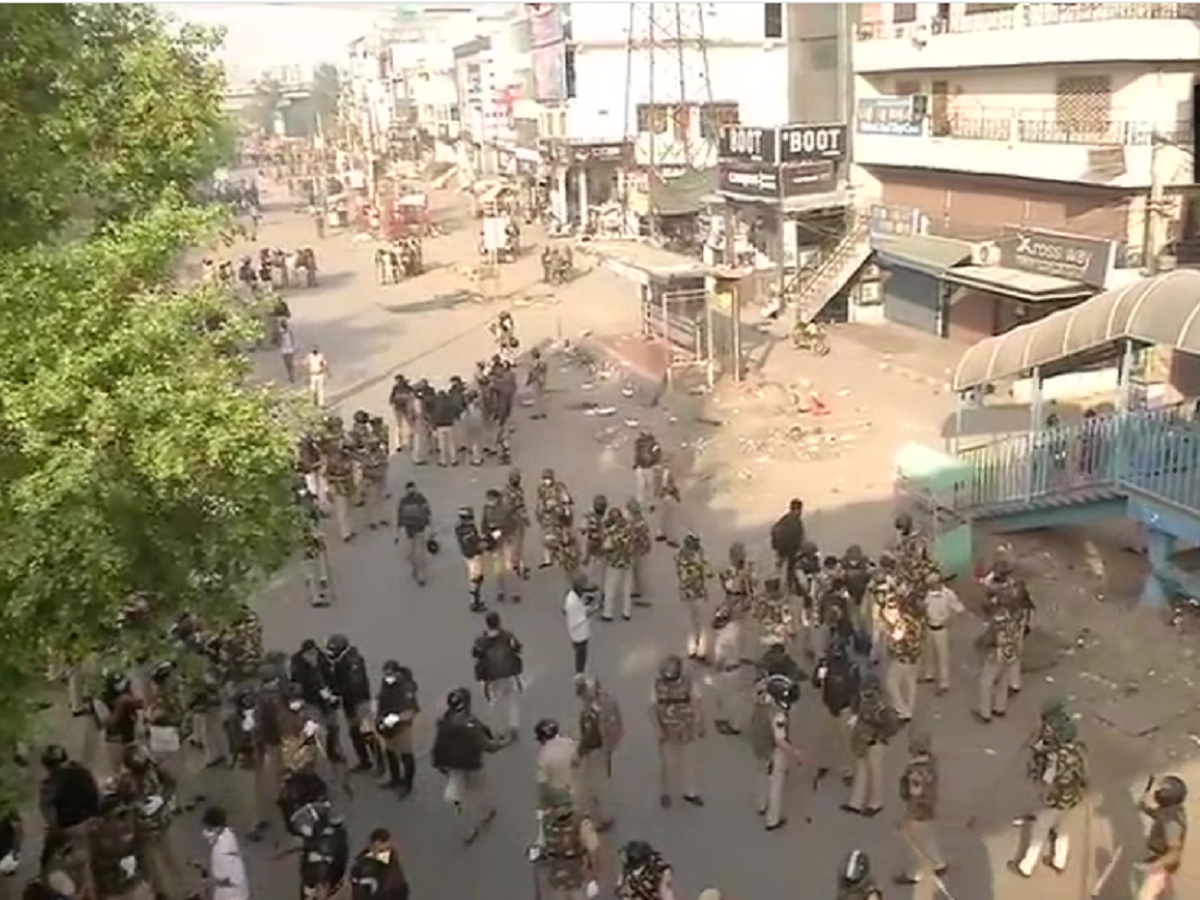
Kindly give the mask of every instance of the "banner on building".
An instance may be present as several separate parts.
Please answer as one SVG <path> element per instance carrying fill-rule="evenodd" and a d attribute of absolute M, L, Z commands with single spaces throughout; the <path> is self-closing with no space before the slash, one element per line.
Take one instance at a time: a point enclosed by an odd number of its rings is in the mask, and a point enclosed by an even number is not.
<path fill-rule="evenodd" d="M 768 200 L 772 201 L 780 199 L 780 170 L 778 166 L 757 162 L 726 161 L 718 163 L 718 192 L 732 197 L 755 200 Z"/>
<path fill-rule="evenodd" d="M 1115 261 L 1116 247 L 1114 242 L 1094 237 L 1027 228 L 1017 228 L 997 239 L 1000 266 L 1048 275 L 1079 282 L 1097 288 L 1103 288 Z"/>
<path fill-rule="evenodd" d="M 839 162 L 846 158 L 847 148 L 847 126 L 843 124 L 791 124 L 779 129 L 779 162 L 783 164 L 809 162 L 820 160 Z"/>
<path fill-rule="evenodd" d="M 535 99 L 539 101 L 558 102 L 566 100 L 566 38 L 564 4 L 525 3 L 529 29 L 529 41 L 533 75 Z"/>
<path fill-rule="evenodd" d="M 718 143 L 718 158 L 722 160 L 754 162 L 772 164 L 776 163 L 778 156 L 778 131 L 773 128 L 739 125 L 724 125 L 720 131 Z"/>
<path fill-rule="evenodd" d="M 899 136 L 923 136 L 925 129 L 925 116 L 920 114 L 912 96 L 894 97 L 860 98 L 856 105 L 856 121 L 855 125 L 857 133 Z"/>
<path fill-rule="evenodd" d="M 837 190 L 837 171 L 835 163 L 831 160 L 820 160 L 809 162 L 780 166 L 779 177 L 782 198 L 788 198 L 817 194 Z"/>

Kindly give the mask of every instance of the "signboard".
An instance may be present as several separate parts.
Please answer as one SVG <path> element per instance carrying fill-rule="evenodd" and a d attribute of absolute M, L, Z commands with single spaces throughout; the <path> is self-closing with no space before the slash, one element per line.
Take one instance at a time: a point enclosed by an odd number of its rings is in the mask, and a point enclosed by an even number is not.
<path fill-rule="evenodd" d="M 1102 289 L 1115 260 L 1115 244 L 1110 241 L 1084 236 L 1032 229 L 1017 229 L 996 240 L 1000 257 L 1000 265 L 1010 268 L 1068 279 Z"/>
<path fill-rule="evenodd" d="M 718 158 L 723 160 L 748 161 L 772 164 L 777 162 L 778 133 L 775 129 L 741 125 L 726 125 L 721 128 L 718 144 Z"/>
<path fill-rule="evenodd" d="M 816 194 L 835 190 L 837 181 L 835 162 L 829 160 L 818 161 L 789 165 L 780 167 L 779 178 L 782 196 L 786 198 Z"/>
<path fill-rule="evenodd" d="M 846 159 L 847 147 L 847 126 L 843 124 L 796 124 L 783 127 L 779 133 L 779 161 L 784 164 L 819 160 L 840 161 Z"/>
<path fill-rule="evenodd" d="M 619 162 L 627 159 L 630 155 L 630 145 L 623 142 L 616 143 L 579 145 L 571 147 L 571 154 L 574 161 L 582 163 L 593 162 Z"/>
<path fill-rule="evenodd" d="M 897 136 L 923 136 L 925 129 L 925 117 L 916 113 L 912 97 L 879 97 L 877 98 L 861 98 L 857 101 L 855 126 L 858 133 Z"/>
<path fill-rule="evenodd" d="M 719 193 L 757 200 L 778 200 L 780 196 L 779 167 L 759 162 L 747 162 L 727 161 L 718 163 L 718 178 L 717 187 Z"/>
<path fill-rule="evenodd" d="M 525 3 L 529 32 L 530 59 L 533 71 L 534 100 L 556 102 L 566 99 L 566 36 L 563 4 Z"/>

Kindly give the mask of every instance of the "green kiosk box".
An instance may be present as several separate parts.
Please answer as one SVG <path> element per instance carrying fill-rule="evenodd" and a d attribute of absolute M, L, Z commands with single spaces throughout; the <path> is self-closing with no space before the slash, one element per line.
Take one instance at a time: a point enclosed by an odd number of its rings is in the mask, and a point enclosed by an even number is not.
<path fill-rule="evenodd" d="M 961 501 L 970 481 L 970 467 L 957 457 L 910 441 L 895 455 L 897 511 L 908 512 L 921 532 L 930 536 L 934 558 L 946 576 L 968 576 L 974 570 L 972 522 L 959 511 L 966 507 Z"/>

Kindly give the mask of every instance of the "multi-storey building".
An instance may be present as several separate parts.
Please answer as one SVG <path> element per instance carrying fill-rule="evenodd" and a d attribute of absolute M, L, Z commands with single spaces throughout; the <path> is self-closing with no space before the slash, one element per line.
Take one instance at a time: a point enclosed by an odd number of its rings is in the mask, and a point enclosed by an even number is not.
<path fill-rule="evenodd" d="M 882 294 L 886 317 L 944 336 L 974 340 L 1086 297 L 1130 274 L 1122 269 L 1156 266 L 1160 253 L 1174 241 L 1183 205 L 1181 187 L 1192 183 L 1191 135 L 1194 74 L 1200 61 L 1200 32 L 1194 3 L 1067 3 L 915 4 L 864 4 L 853 51 L 855 100 L 854 157 L 879 199 L 874 225 L 881 236 L 878 257 L 890 271 Z M 943 238 L 905 237 L 912 232 Z"/>

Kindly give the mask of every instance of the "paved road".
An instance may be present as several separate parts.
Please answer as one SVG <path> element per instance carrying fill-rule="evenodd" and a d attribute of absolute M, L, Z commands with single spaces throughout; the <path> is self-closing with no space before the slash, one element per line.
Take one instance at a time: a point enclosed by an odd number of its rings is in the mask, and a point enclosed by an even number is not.
<path fill-rule="evenodd" d="M 596 625 L 594 669 L 624 704 L 629 736 L 618 758 L 619 824 L 608 845 L 639 836 L 657 844 L 672 861 L 685 898 L 715 884 L 729 896 L 771 900 L 832 897 L 837 860 L 854 845 L 868 848 L 888 876 L 903 856 L 894 827 L 900 809 L 895 801 L 875 820 L 854 819 L 837 810 L 844 793 L 830 783 L 814 794 L 803 776 L 792 779 L 788 801 L 790 826 L 766 835 L 753 811 L 751 757 L 744 741 L 709 734 L 702 751 L 705 808 L 658 809 L 655 759 L 646 704 L 654 667 L 664 651 L 681 649 L 685 623 L 675 601 L 668 551 L 656 548 L 651 567 L 653 609 L 640 611 L 633 624 Z M 561 621 L 559 578 L 548 571 L 533 574 L 523 604 L 500 609 L 528 649 L 523 742 L 488 761 L 501 813 L 490 833 L 470 850 L 459 845 L 438 778 L 422 757 L 416 796 L 402 803 L 364 782 L 348 809 L 356 840 L 381 823 L 397 834 L 418 897 L 454 897 L 466 900 L 528 900 L 533 889 L 523 851 L 533 833 L 533 721 L 544 714 L 573 719 L 569 653 Z M 300 341 L 319 343 L 331 359 L 335 391 L 352 391 L 342 407 L 384 410 L 390 370 L 438 378 L 465 372 L 492 349 L 483 325 L 498 307 L 447 299 L 463 283 L 452 266 L 474 262 L 471 230 L 432 241 L 427 254 L 441 267 L 410 283 L 389 288 L 374 285 L 368 247 L 335 237 L 321 244 L 324 287 L 290 296 Z M 469 645 L 482 623 L 469 611 L 461 563 L 451 546 L 436 560 L 428 587 L 409 584 L 389 535 L 368 532 L 350 546 L 335 545 L 332 556 L 338 601 L 330 610 L 310 610 L 294 577 L 277 584 L 262 602 L 269 645 L 291 650 L 303 639 L 343 631 L 363 650 L 372 668 L 393 656 L 417 672 L 427 710 L 421 743 L 427 746 L 431 716 L 449 688 L 470 682 Z M 763 450 L 736 444 L 704 459 L 705 474 L 694 485 L 689 516 L 709 539 L 710 554 L 719 561 L 728 540 L 744 536 L 761 549 L 763 524 L 801 477 L 826 511 L 822 528 L 838 546 L 858 538 L 871 546 L 882 529 L 881 502 L 844 509 L 867 486 L 880 495 L 896 440 L 926 437 L 903 415 L 930 402 L 917 386 L 896 386 L 891 397 L 853 399 L 862 416 L 885 422 L 890 411 L 902 420 L 897 430 L 884 423 L 863 440 L 866 456 L 778 466 L 770 482 L 736 477 Z M 693 400 L 652 409 L 622 394 L 623 377 L 598 378 L 563 361 L 552 369 L 554 401 L 548 421 L 520 422 L 514 454 L 530 485 L 546 465 L 563 475 L 581 503 L 598 491 L 621 501 L 633 489 L 628 464 L 634 422 L 649 424 L 689 451 L 719 442 L 691 420 Z M 968 726 L 965 678 L 954 695 L 920 713 L 939 741 L 944 762 L 945 850 L 954 866 L 949 886 L 963 900 L 1023 897 L 1030 887 L 1002 870 L 1015 836 L 1004 822 L 1020 801 L 992 788 L 1016 750 L 1022 725 L 985 731 Z M 533 254 L 505 270 L 501 292 L 518 305 L 518 331 L 525 345 L 585 331 L 628 331 L 634 320 L 633 290 L 606 273 L 593 273 L 549 298 L 537 284 Z M 460 503 L 479 503 L 485 488 L 502 483 L 502 468 L 440 470 L 397 461 L 390 476 L 394 487 L 413 477 L 431 499 L 447 545 L 453 512 Z M 1039 874 L 1032 886 L 1046 898 L 1078 898 L 1099 843 L 1081 849 L 1068 876 Z M 310 242 L 306 222 L 284 214 L 271 217 L 262 240 L 285 246 Z M 255 854 L 255 879 L 262 897 L 294 891 L 291 873 Z M 810 743 L 814 710 L 807 699 L 798 710 L 800 744 Z M 620 408 L 611 418 L 591 418 L 573 406 L 584 400 Z M 1134 828 L 1118 789 L 1106 801 L 1121 814 L 1126 835 Z M 903 757 L 898 745 L 889 757 L 889 796 Z M 726 406 L 731 419 L 754 414 L 750 402 Z M 961 827 L 967 816 L 982 811 L 980 834 Z M 861 375 L 869 357 L 841 361 Z M 910 896 L 933 897 L 931 885 L 921 885 Z M 888 887 L 885 896 L 909 896 L 908 890 Z M 964 650 L 970 635 L 955 636 Z"/>

